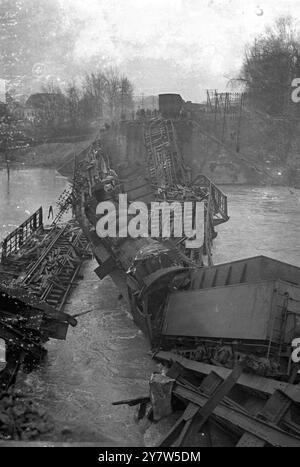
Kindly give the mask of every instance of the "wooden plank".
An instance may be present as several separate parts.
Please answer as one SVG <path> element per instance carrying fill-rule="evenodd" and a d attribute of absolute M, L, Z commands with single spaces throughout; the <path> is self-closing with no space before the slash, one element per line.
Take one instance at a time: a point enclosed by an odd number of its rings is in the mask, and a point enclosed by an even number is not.
<path fill-rule="evenodd" d="M 190 402 L 187 406 L 182 415 L 176 422 L 174 425 L 158 444 L 157 447 L 168 447 L 177 445 L 182 445 L 180 438 L 179 443 L 176 443 L 176 440 L 181 437 L 184 437 L 187 431 L 190 427 L 195 416 L 196 416 L 200 409 L 199 405 Z"/>
<path fill-rule="evenodd" d="M 262 415 L 264 419 L 278 425 L 281 420 L 282 420 L 289 409 L 292 403 L 291 399 L 289 398 L 280 391 L 276 390 L 273 395 L 269 398 L 264 407 L 260 415 Z M 263 440 L 252 434 L 248 433 L 244 433 L 244 434 L 239 441 L 236 447 L 264 447 L 266 444 L 265 440 Z"/>
<path fill-rule="evenodd" d="M 142 403 L 146 403 L 150 401 L 150 397 L 148 396 L 142 396 L 138 397 L 135 397 L 137 398 L 123 400 L 112 402 L 112 405 L 116 405 L 115 406 L 119 405 L 123 405 L 134 406 Z"/>
<path fill-rule="evenodd" d="M 290 447 L 300 447 L 300 438 L 292 434 L 288 433 L 273 425 L 246 414 L 226 405 L 221 401 L 213 411 L 213 415 L 232 424 L 241 430 L 254 435 L 273 446 Z M 202 407 L 204 406 L 207 400 L 207 397 L 182 385 L 175 383 L 173 391 L 173 394 L 180 398 L 187 400 Z"/>
<path fill-rule="evenodd" d="M 238 443 L 236 446 L 237 447 L 264 447 L 265 445 L 265 441 L 252 434 L 246 432 L 246 433 L 243 434 Z"/>
<path fill-rule="evenodd" d="M 180 435 L 179 441 L 175 446 L 183 446 L 190 433 L 193 432 L 198 433 L 202 428 L 214 410 L 218 405 L 230 391 L 236 383 L 239 377 L 242 373 L 245 363 L 241 362 L 242 363 L 237 364 L 224 381 L 219 384 L 217 388 L 213 394 L 196 414 L 197 415 L 193 418 L 185 431 L 181 437 Z"/>
<path fill-rule="evenodd" d="M 159 444 L 159 446 L 185 446 L 188 438 L 191 432 L 198 432 L 205 424 L 212 413 L 219 403 L 235 384 L 245 365 L 242 362 L 235 367 L 224 381 L 214 378 L 214 374 L 207 376 L 206 380 L 210 380 L 207 385 L 204 381 L 200 387 L 200 390 L 208 389 L 208 394 L 210 397 L 201 409 L 200 406 L 191 401 L 187 406 L 183 414 Z"/>
<path fill-rule="evenodd" d="M 300 387 L 284 382 L 262 377 L 257 375 L 243 373 L 238 379 L 237 384 L 244 387 L 258 391 L 264 394 L 272 395 L 275 390 L 279 389 L 291 398 L 295 403 L 300 403 Z M 171 352 L 161 351 L 154 355 L 154 358 L 164 362 L 177 362 L 187 369 L 202 375 L 208 375 L 212 370 L 224 379 L 227 377 L 231 370 L 229 369 L 187 359 Z"/>

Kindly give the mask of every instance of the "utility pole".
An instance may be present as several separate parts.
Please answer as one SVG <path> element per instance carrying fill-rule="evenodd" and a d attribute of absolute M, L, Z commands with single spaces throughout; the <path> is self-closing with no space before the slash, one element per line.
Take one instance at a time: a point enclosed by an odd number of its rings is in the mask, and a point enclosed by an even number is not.
<path fill-rule="evenodd" d="M 242 113 L 244 97 L 244 93 L 242 93 L 240 97 L 240 104 L 239 113 L 237 130 L 236 145 L 236 152 L 239 152 L 240 150 L 240 133 L 241 125 Z"/>

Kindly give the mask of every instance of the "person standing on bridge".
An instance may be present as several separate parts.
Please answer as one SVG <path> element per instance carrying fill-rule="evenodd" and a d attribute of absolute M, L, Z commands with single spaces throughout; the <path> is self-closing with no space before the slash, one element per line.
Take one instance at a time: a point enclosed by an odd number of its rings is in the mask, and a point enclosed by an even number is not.
<path fill-rule="evenodd" d="M 50 219 L 50 215 L 53 221 L 53 216 L 54 218 L 53 213 L 53 209 L 52 205 L 50 205 L 48 213 L 48 220 Z"/>

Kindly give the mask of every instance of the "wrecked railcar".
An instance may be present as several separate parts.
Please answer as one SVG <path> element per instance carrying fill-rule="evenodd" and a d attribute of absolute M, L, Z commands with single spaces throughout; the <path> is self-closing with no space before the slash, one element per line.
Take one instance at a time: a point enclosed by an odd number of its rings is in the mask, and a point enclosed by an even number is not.
<path fill-rule="evenodd" d="M 166 268 L 179 267 L 194 267 L 212 262 L 212 244 L 216 234 L 215 227 L 229 219 L 227 209 L 227 197 L 206 177 L 200 174 L 192 179 L 190 170 L 186 167 L 177 142 L 176 132 L 172 120 L 159 118 L 149 120 L 144 128 L 145 160 L 111 161 L 102 148 L 100 139 L 96 140 L 83 160 L 79 158 L 75 167 L 73 185 L 73 208 L 80 223 L 90 241 L 99 266 L 96 271 L 100 279 L 109 273 L 118 284 L 129 305 L 134 318 L 142 328 L 151 334 L 151 340 L 156 338 L 156 333 L 152 329 L 158 326 L 153 312 L 147 308 L 153 308 L 152 301 L 147 302 L 147 296 L 142 293 L 149 280 L 148 276 Z M 185 232 L 165 238 L 160 220 L 158 236 L 144 235 L 139 238 L 111 236 L 101 239 L 97 233 L 97 223 L 100 217 L 97 213 L 97 203 L 109 201 L 115 208 L 117 217 L 116 224 L 120 226 L 119 205 L 119 194 L 126 194 L 128 204 L 136 200 L 143 201 L 148 209 L 153 201 L 170 203 L 176 201 L 182 210 L 185 202 L 196 203 L 202 205 L 202 216 L 200 220 L 193 209 L 190 213 L 192 227 L 201 226 L 203 238 L 196 248 L 187 248 L 185 242 L 189 239 Z M 175 231 L 174 219 L 171 215 L 170 232 Z M 156 299 L 157 307 L 161 304 Z M 140 176 L 136 176 L 137 168 Z"/>
<path fill-rule="evenodd" d="M 102 149 L 100 140 L 96 141 L 84 159 L 78 162 L 73 183 L 76 215 L 90 240 L 95 257 L 99 264 L 96 272 L 100 279 L 109 274 L 116 283 L 127 303 L 135 321 L 148 336 L 154 349 L 163 348 L 197 360 L 226 366 L 232 368 L 237 360 L 250 357 L 253 371 L 262 375 L 285 380 L 298 377 L 291 357 L 293 340 L 298 334 L 300 309 L 299 304 L 300 269 L 265 257 L 259 257 L 213 266 L 212 262 L 211 245 L 216 234 L 215 227 L 229 219 L 226 196 L 209 180 L 203 175 L 197 175 L 193 181 L 177 144 L 176 132 L 171 119 L 155 118 L 145 123 L 144 134 L 146 154 L 144 161 L 138 161 L 138 167 L 144 166 L 143 188 L 140 180 L 130 176 L 130 168 L 135 173 L 136 167 L 127 161 L 126 178 L 121 178 L 117 167 L 124 175 L 124 161 L 111 161 Z M 137 238 L 128 237 L 100 238 L 97 232 L 97 205 L 102 201 L 110 201 L 116 208 L 117 226 L 120 222 L 119 208 L 119 193 L 127 193 L 128 202 L 138 199 L 150 204 L 153 200 L 178 201 L 196 200 L 203 203 L 203 242 L 198 249 L 187 249 L 185 243 L 186 237 L 154 238 L 148 236 Z M 142 189 L 136 198 L 136 188 Z"/>

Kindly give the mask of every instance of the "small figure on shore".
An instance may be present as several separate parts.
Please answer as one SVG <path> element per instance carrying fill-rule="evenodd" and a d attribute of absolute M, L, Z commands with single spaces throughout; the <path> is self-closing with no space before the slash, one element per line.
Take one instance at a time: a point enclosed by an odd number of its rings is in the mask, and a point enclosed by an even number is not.
<path fill-rule="evenodd" d="M 48 221 L 50 219 L 50 215 L 53 220 L 53 209 L 52 205 L 50 205 L 48 213 Z"/>

